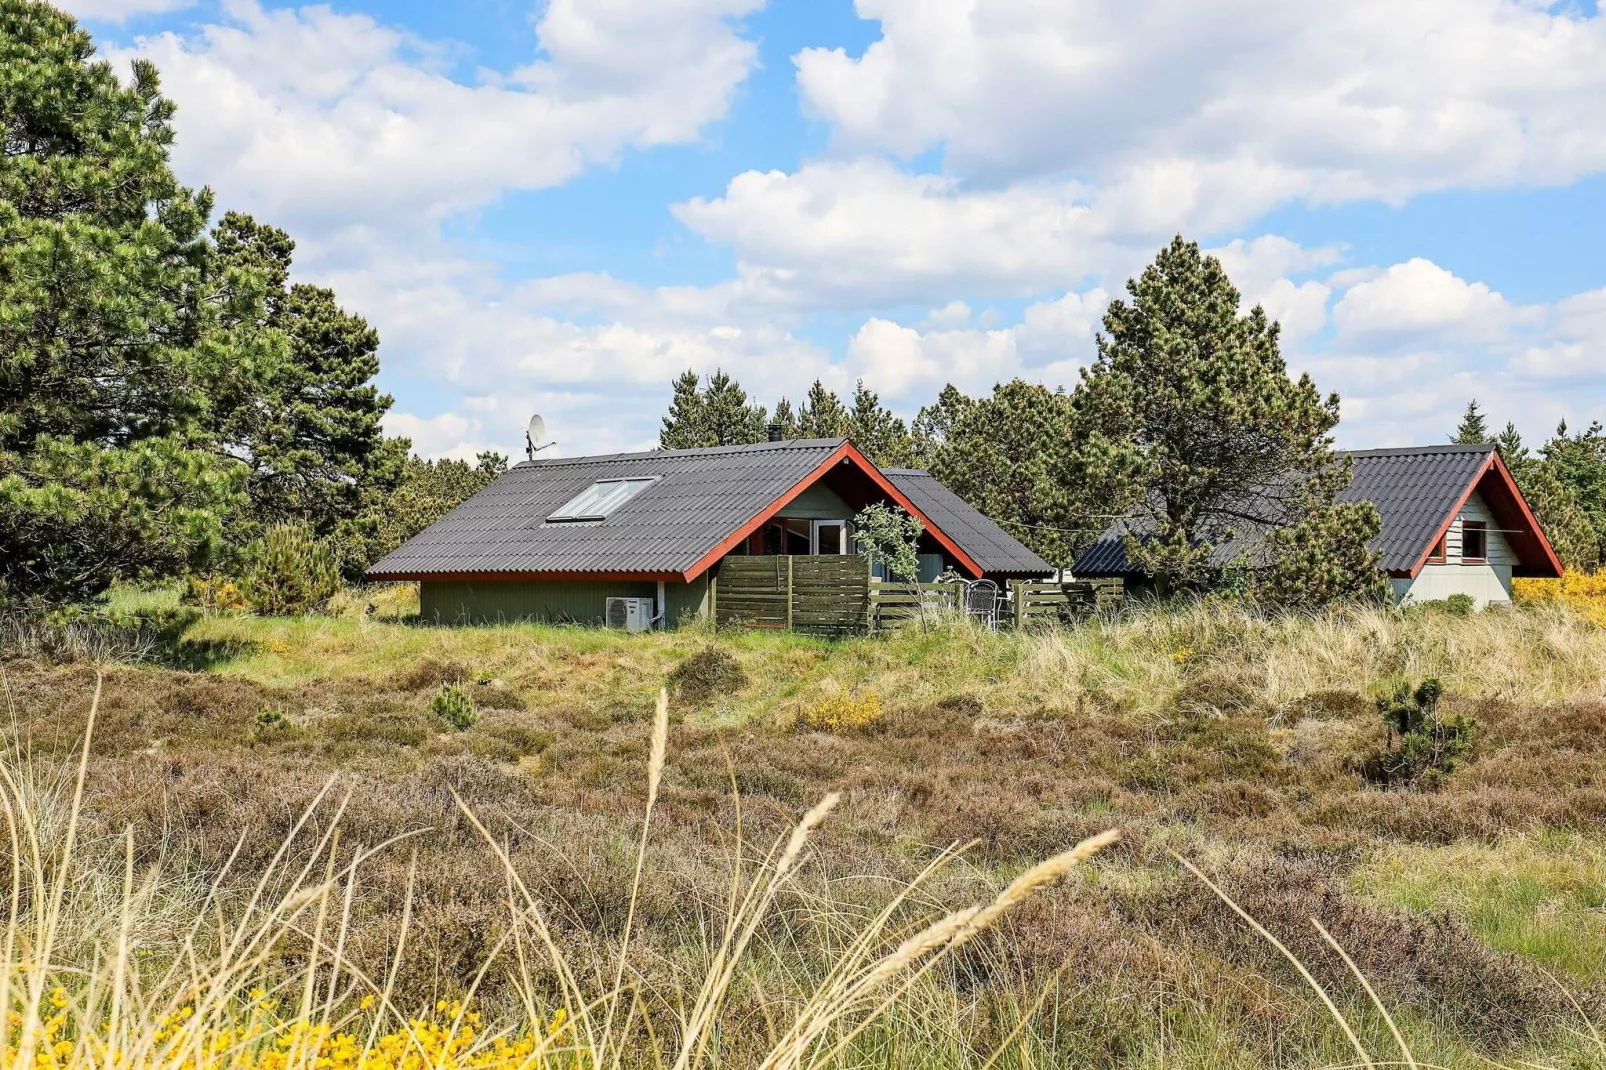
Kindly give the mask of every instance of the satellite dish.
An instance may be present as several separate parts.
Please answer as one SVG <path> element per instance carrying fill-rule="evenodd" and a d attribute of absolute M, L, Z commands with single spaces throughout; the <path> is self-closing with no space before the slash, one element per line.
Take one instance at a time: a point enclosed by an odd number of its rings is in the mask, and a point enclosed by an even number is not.
<path fill-rule="evenodd" d="M 545 441 L 546 429 L 545 420 L 537 413 L 531 417 L 527 425 L 526 446 L 527 459 L 533 460 L 537 452 L 553 444 Z"/>

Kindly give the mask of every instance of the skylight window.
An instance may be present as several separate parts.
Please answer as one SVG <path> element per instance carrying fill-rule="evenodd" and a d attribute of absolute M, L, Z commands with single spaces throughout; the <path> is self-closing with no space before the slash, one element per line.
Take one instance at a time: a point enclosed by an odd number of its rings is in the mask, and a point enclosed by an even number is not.
<path fill-rule="evenodd" d="M 592 484 L 547 517 L 548 522 L 594 521 L 603 519 L 652 483 L 654 478 L 600 480 Z"/>

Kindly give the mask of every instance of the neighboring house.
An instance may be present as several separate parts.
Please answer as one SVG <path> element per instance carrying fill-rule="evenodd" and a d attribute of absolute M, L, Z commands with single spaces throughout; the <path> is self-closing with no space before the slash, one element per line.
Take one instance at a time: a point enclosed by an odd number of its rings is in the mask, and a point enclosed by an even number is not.
<path fill-rule="evenodd" d="M 1471 595 L 1479 609 L 1490 603 L 1510 602 L 1513 577 L 1557 577 L 1563 568 L 1494 446 L 1481 444 L 1367 450 L 1348 453 L 1353 467 L 1352 482 L 1337 498 L 1346 502 L 1370 501 L 1379 509 L 1383 529 L 1371 545 L 1379 551 L 1397 602 L 1404 604 L 1443 599 L 1455 594 Z M 1075 562 L 1074 573 L 1080 577 L 1120 576 L 1139 586 L 1146 579 L 1126 558 L 1127 532 L 1140 536 L 1128 520 L 1115 523 Z M 1264 541 L 1264 529 L 1242 529 L 1212 554 L 1219 566 L 1241 556 L 1253 562 Z"/>
<path fill-rule="evenodd" d="M 869 503 L 890 501 L 915 516 L 926 530 L 919 543 L 923 574 L 952 569 L 970 578 L 1007 579 L 1048 575 L 1053 568 L 922 471 L 881 472 L 846 438 L 525 461 L 367 570 L 371 580 L 419 580 L 422 616 L 442 623 L 526 619 L 601 623 L 610 597 L 650 599 L 660 627 L 707 611 L 710 581 L 726 556 L 853 553 L 852 518 Z"/>

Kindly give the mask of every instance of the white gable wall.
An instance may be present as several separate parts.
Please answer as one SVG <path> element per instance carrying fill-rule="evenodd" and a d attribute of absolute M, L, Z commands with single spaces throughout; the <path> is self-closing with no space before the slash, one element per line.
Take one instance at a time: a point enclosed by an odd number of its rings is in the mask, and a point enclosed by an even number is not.
<path fill-rule="evenodd" d="M 1442 563 L 1426 563 L 1415 579 L 1393 579 L 1396 600 L 1402 604 L 1441 600 L 1456 594 L 1470 594 L 1480 609 L 1491 603 L 1507 603 L 1511 601 L 1512 569 L 1517 560 L 1505 535 L 1480 495 L 1474 492 L 1451 524 L 1446 536 L 1446 560 Z M 1464 563 L 1462 556 L 1462 532 L 1465 521 L 1481 521 L 1486 524 L 1487 561 L 1483 563 Z"/>

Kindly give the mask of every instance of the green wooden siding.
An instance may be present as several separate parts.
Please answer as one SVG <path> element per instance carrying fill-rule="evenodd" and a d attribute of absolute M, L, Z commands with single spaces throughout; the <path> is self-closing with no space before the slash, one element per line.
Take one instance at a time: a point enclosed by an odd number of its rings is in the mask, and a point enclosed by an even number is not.
<path fill-rule="evenodd" d="M 690 583 L 665 583 L 666 614 L 665 625 L 669 628 L 675 628 L 684 620 L 706 613 L 710 573 L 706 572 Z"/>
<path fill-rule="evenodd" d="M 834 491 L 822 481 L 818 481 L 808 487 L 781 509 L 777 515 L 784 518 L 815 519 L 841 519 L 850 520 L 856 515 L 854 510 Z"/>
<path fill-rule="evenodd" d="M 421 585 L 421 617 L 442 624 L 510 622 L 520 620 L 598 624 L 603 622 L 606 598 L 613 596 L 656 598 L 657 586 L 653 581 L 422 581 Z"/>

